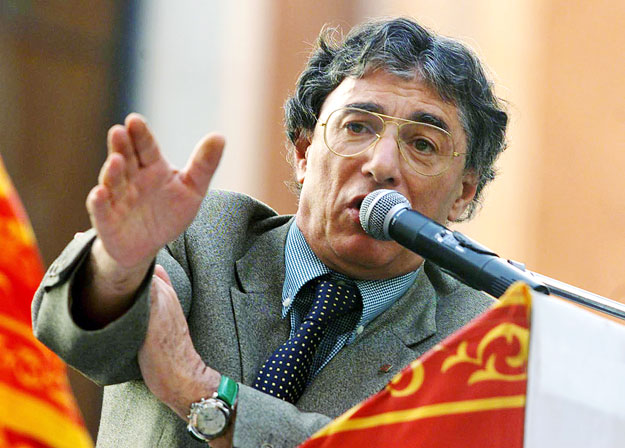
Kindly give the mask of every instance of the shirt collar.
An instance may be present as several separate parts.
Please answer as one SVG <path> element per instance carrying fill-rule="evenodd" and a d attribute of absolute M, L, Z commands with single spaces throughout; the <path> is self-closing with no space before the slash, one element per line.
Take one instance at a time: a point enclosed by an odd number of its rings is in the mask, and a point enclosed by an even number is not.
<path fill-rule="evenodd" d="M 294 221 L 290 227 L 287 236 L 285 247 L 285 278 L 282 296 L 283 306 L 282 315 L 283 319 L 288 313 L 299 291 L 308 281 L 325 274 L 331 273 L 330 269 L 322 263 L 320 259 L 316 256 L 306 241 L 303 235 Z"/>
<path fill-rule="evenodd" d="M 332 271 L 316 256 L 306 241 L 294 220 L 288 232 L 285 247 L 285 279 L 282 296 L 282 318 L 286 317 L 297 298 L 297 294 L 304 284 L 321 275 L 332 273 L 347 280 L 346 276 Z M 363 312 L 357 327 L 365 326 L 390 306 L 406 292 L 417 276 L 418 270 L 398 277 L 380 280 L 355 280 L 363 301 Z"/>

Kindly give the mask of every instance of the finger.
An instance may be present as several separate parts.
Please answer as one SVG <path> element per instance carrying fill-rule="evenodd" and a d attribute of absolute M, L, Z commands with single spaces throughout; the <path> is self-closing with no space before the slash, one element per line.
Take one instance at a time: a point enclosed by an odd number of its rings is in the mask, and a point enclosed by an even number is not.
<path fill-rule="evenodd" d="M 106 187 L 109 191 L 112 202 L 118 201 L 125 195 L 126 179 L 124 174 L 125 170 L 125 159 L 121 154 L 113 153 L 109 155 L 101 173 L 101 184 Z"/>
<path fill-rule="evenodd" d="M 202 139 L 196 146 L 186 167 L 181 173 L 182 182 L 186 184 L 200 195 L 205 195 L 212 177 L 220 161 L 225 144 L 223 136 L 216 134 L 209 134 Z"/>
<path fill-rule="evenodd" d="M 111 214 L 110 195 L 106 188 L 101 185 L 97 185 L 89 193 L 86 200 L 86 205 L 92 225 L 97 231 L 100 226 L 100 224 L 106 221 Z"/>
<path fill-rule="evenodd" d="M 178 302 L 176 293 L 165 270 L 160 265 L 156 265 L 150 288 L 150 294 L 152 302 L 151 309 L 151 314 L 156 314 L 160 313 L 163 318 L 163 313 L 167 313 L 169 322 L 170 323 L 175 322 L 169 319 L 174 317 L 171 312 L 177 313 L 176 308 L 180 308 L 180 304 Z M 182 310 L 180 309 L 180 313 L 182 314 Z M 174 308 L 171 308 L 172 304 Z"/>
<path fill-rule="evenodd" d="M 147 166 L 161 159 L 162 159 L 160 151 L 152 133 L 148 127 L 146 121 L 140 114 L 132 113 L 125 119 L 126 128 L 132 141 L 135 153 L 138 158 L 140 168 L 141 167 Z"/>
<path fill-rule="evenodd" d="M 124 157 L 126 161 L 126 177 L 131 178 L 138 171 L 139 162 L 129 135 L 125 127 L 121 125 L 115 125 L 109 129 L 107 136 L 107 146 L 109 154 L 118 153 Z"/>
<path fill-rule="evenodd" d="M 111 163 L 113 159 L 124 158 L 120 154 L 112 152 L 108 155 L 105 161 L 100 170 L 98 177 L 98 182 L 100 185 L 104 185 L 106 177 L 111 175 L 107 174 L 111 168 Z"/>
<path fill-rule="evenodd" d="M 165 269 L 161 266 L 161 265 L 157 264 L 155 266 L 154 275 L 161 279 L 162 280 L 171 287 L 173 287 L 169 276 Z"/>

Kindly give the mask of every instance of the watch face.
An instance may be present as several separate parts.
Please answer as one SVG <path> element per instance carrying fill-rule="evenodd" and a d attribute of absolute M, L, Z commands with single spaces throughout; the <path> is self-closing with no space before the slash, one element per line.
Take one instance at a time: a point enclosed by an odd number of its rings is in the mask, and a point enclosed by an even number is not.
<path fill-rule="evenodd" d="M 226 416 L 223 411 L 216 407 L 212 406 L 206 406 L 197 414 L 196 428 L 202 433 L 206 435 L 211 435 L 216 434 L 222 431 L 226 424 Z"/>

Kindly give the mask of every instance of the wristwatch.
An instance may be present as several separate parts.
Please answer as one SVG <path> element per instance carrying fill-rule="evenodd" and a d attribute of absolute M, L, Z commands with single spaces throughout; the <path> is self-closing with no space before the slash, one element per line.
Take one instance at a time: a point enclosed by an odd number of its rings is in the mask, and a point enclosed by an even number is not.
<path fill-rule="evenodd" d="M 209 398 L 203 398 L 199 401 L 191 404 L 187 428 L 191 435 L 198 440 L 207 442 L 220 436 L 225 432 L 229 425 L 235 404 L 238 391 L 238 383 L 224 375 L 222 375 L 218 390 Z"/>

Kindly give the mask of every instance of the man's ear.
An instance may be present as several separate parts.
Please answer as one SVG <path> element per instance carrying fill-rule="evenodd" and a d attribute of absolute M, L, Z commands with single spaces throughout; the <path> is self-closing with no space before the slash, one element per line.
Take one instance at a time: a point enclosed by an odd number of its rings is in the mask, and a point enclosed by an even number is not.
<path fill-rule="evenodd" d="M 301 184 L 304 182 L 307 166 L 308 149 L 311 144 L 311 135 L 306 132 L 301 132 L 297 138 L 294 144 L 294 155 L 295 175 L 297 182 Z"/>
<path fill-rule="evenodd" d="M 457 221 L 462 215 L 475 196 L 477 190 L 477 186 L 479 181 L 479 177 L 475 171 L 471 169 L 464 171 L 461 183 L 458 189 L 458 195 L 453 203 L 448 215 L 448 220 L 451 222 Z"/>

